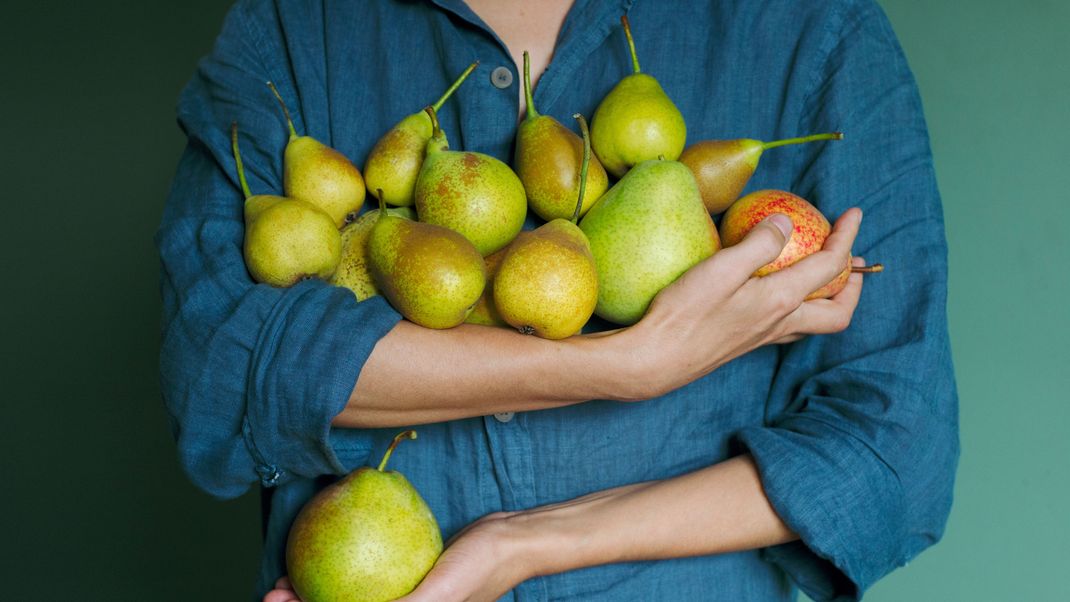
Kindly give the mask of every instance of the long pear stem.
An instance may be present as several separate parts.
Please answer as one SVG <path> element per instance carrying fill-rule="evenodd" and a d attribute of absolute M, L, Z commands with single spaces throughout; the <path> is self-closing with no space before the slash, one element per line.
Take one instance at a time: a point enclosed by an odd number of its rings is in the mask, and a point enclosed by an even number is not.
<path fill-rule="evenodd" d="M 852 273 L 862 273 L 866 274 L 879 273 L 884 270 L 884 265 L 879 263 L 868 266 L 860 267 L 852 267 L 851 270 Z"/>
<path fill-rule="evenodd" d="M 437 101 L 432 105 L 436 111 L 440 111 L 442 106 L 459 87 L 479 64 L 478 60 L 469 66 L 453 83 Z"/>
<path fill-rule="evenodd" d="M 290 138 L 294 139 L 298 137 L 296 130 L 287 107 L 281 95 L 273 82 L 269 81 L 265 83 L 271 90 L 278 101 L 281 107 L 287 122 L 290 134 Z"/>
<path fill-rule="evenodd" d="M 832 133 L 825 133 L 812 135 L 804 137 L 791 138 L 787 139 L 769 142 L 764 142 L 761 147 L 763 151 L 769 149 L 787 145 L 799 144 L 822 140 L 842 140 L 844 136 L 842 132 L 834 132 Z"/>
<path fill-rule="evenodd" d="M 526 105 L 526 113 L 525 120 L 531 120 L 537 118 L 539 114 L 536 109 L 533 100 L 530 72 L 530 61 L 529 52 L 525 50 L 523 53 L 523 59 L 524 89 Z"/>
<path fill-rule="evenodd" d="M 231 124 L 231 138 L 233 155 L 235 159 L 238 176 L 243 194 L 245 199 L 249 199 L 252 195 L 246 180 L 238 144 L 238 125 L 236 121 Z"/>
<path fill-rule="evenodd" d="M 417 433 L 413 430 L 408 430 L 397 434 L 385 453 L 383 458 L 377 469 L 379 472 L 383 472 L 390 457 L 401 440 L 406 438 L 412 440 L 417 438 Z"/>
<path fill-rule="evenodd" d="M 578 201 L 572 217 L 571 222 L 575 224 L 578 220 L 583 204 L 586 189 L 587 179 L 591 153 L 590 134 L 587 122 L 582 114 L 577 113 L 572 116 L 578 121 L 580 127 L 583 140 L 583 155 L 580 172 L 579 195 Z"/>
<path fill-rule="evenodd" d="M 630 29 L 630 25 L 626 14 L 621 16 L 621 21 L 629 46 L 634 72 L 637 74 L 641 72 L 639 62 L 637 56 L 634 40 Z"/>

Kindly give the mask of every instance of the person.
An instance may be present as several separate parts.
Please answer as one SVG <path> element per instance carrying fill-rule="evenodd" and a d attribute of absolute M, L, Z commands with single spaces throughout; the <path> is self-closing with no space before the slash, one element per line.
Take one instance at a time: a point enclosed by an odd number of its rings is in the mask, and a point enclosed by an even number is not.
<path fill-rule="evenodd" d="M 791 600 L 799 588 L 815 600 L 858 599 L 871 584 L 939 539 L 949 511 L 958 452 L 957 403 L 946 325 L 946 242 L 927 134 L 916 86 L 887 19 L 873 1 L 693 0 L 671 4 L 629 0 L 287 2 L 280 0 L 241 0 L 230 12 L 213 50 L 181 95 L 177 116 L 189 139 L 158 232 L 164 306 L 161 381 L 182 465 L 195 484 L 217 497 L 234 498 L 258 482 L 269 500 L 257 597 L 274 602 L 297 599 L 284 578 L 286 531 L 304 502 L 335 477 L 375 460 L 401 428 L 419 425 L 419 440 L 405 445 L 390 461 L 426 498 L 451 544 L 410 600 Z M 756 280 L 751 272 L 779 254 L 791 225 L 783 215 L 767 219 L 742 242 L 701 263 L 664 290 L 638 325 L 621 329 L 595 320 L 585 334 L 555 342 L 479 325 L 432 332 L 403 320 L 380 296 L 357 303 L 350 291 L 309 280 L 283 290 L 253 283 L 242 261 L 242 202 L 227 135 L 231 121 L 239 122 L 246 170 L 254 193 L 280 193 L 286 128 L 265 81 L 277 83 L 301 131 L 335 147 L 359 165 L 382 132 L 438 95 L 475 58 L 482 64 L 440 112 L 451 145 L 510 160 L 520 104 L 518 55 L 531 50 L 538 110 L 568 124 L 574 111 L 588 115 L 631 66 L 619 17 L 629 14 L 643 71 L 657 78 L 688 121 L 688 141 L 738 137 L 783 138 L 803 133 L 843 130 L 845 141 L 779 150 L 764 157 L 750 189 L 785 187 L 838 218 L 824 250 L 774 275 Z M 803 300 L 839 271 L 851 250 L 890 267 L 864 284 L 859 274 L 832 300 Z"/>

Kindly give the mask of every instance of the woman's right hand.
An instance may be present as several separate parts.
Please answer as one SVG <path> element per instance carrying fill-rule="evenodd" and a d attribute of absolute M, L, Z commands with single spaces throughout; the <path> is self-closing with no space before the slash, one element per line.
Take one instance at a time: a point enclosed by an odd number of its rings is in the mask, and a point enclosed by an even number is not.
<path fill-rule="evenodd" d="M 789 217 L 777 213 L 760 223 L 741 241 L 693 267 L 656 297 L 641 322 L 620 333 L 622 341 L 632 350 L 635 365 L 642 366 L 638 381 L 646 384 L 635 395 L 636 400 L 659 396 L 694 381 L 727 362 L 765 344 L 793 342 L 805 335 L 834 333 L 846 329 L 850 322 L 861 292 L 862 274 L 852 273 L 844 290 L 830 299 L 805 300 L 806 296 L 839 275 L 845 267 L 863 214 L 854 207 L 838 218 L 822 250 L 786 268 L 762 278 L 752 277 L 754 271 L 778 257 L 793 229 Z M 856 257 L 855 265 L 865 264 Z"/>

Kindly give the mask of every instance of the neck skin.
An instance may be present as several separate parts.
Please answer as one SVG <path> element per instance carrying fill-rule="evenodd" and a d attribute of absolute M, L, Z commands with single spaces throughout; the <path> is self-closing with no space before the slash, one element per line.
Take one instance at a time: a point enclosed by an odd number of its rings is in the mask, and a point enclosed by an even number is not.
<path fill-rule="evenodd" d="M 518 74 L 522 74 L 523 50 L 530 52 L 532 85 L 535 86 L 540 76 L 548 66 L 553 55 L 554 46 L 568 12 L 574 0 L 467 0 L 468 5 L 498 36 L 506 46 L 516 65 Z M 523 84 L 518 78 L 518 120 L 524 117 Z"/>

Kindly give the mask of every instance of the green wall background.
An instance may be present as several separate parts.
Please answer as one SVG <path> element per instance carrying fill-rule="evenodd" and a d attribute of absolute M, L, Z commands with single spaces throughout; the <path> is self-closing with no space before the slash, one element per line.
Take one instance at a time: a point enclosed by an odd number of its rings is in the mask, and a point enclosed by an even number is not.
<path fill-rule="evenodd" d="M 0 452 L 0 573 L 4 600 L 247 600 L 259 554 L 258 501 L 254 494 L 227 503 L 214 500 L 191 487 L 178 468 L 157 385 L 158 317 L 157 260 L 151 240 L 183 141 L 173 119 L 177 94 L 218 31 L 228 0 L 191 0 L 181 3 L 142 3 L 107 0 L 93 3 L 37 2 L 32 9 L 6 7 L 0 37 L 0 112 L 3 118 L 0 242 L 3 271 L 0 348 L 3 390 Z M 1070 583 L 1063 575 L 1070 557 L 1070 522 L 1061 509 L 1070 489 L 1070 427 L 1069 279 L 1070 171 L 1064 146 L 1070 131 L 1070 43 L 1063 30 L 1070 21 L 1070 4 L 1057 0 L 942 2 L 882 0 L 914 68 L 925 102 L 945 207 L 951 254 L 950 320 L 961 398 L 962 456 L 953 513 L 943 542 L 871 589 L 868 600 L 1068 600 Z"/>

